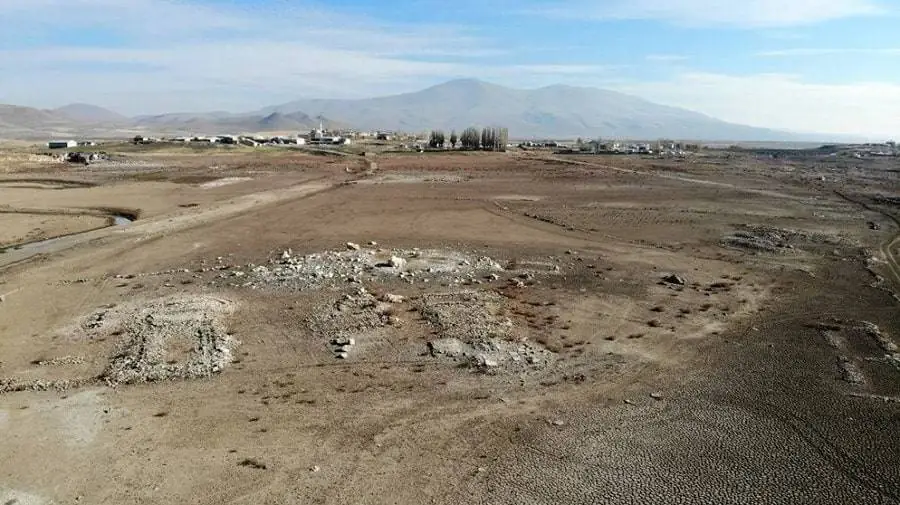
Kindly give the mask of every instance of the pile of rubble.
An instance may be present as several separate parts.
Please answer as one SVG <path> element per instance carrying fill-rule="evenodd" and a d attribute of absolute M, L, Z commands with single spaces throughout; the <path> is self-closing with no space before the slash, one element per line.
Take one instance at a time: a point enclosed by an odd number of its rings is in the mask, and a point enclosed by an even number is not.
<path fill-rule="evenodd" d="M 783 231 L 766 227 L 749 227 L 745 230 L 738 230 L 723 238 L 723 244 L 727 246 L 756 252 L 775 253 L 783 253 L 795 248 L 788 242 L 790 234 Z"/>
<path fill-rule="evenodd" d="M 304 255 L 294 255 L 292 251 L 285 251 L 277 258 L 270 261 L 269 265 L 248 265 L 246 270 L 238 268 L 219 274 L 223 278 L 241 278 L 240 286 L 254 288 L 284 289 L 303 291 L 343 285 L 348 283 L 383 282 L 389 279 L 398 279 L 409 283 L 420 282 L 424 283 L 437 282 L 449 285 L 463 285 L 480 284 L 489 273 L 502 271 L 503 267 L 487 256 L 478 257 L 455 251 L 431 249 L 379 249 L 374 242 L 365 248 L 349 242 L 345 251 L 333 251 Z"/>
<path fill-rule="evenodd" d="M 477 290 L 476 285 L 498 281 L 505 268 L 491 258 L 452 250 L 380 248 L 372 241 L 366 247 L 349 241 L 343 250 L 299 255 L 288 249 L 264 265 L 219 269 L 218 277 L 234 286 L 285 291 L 310 291 L 326 289 L 339 292 L 314 309 L 306 321 L 309 330 L 324 342 L 336 358 L 347 359 L 379 340 L 386 338 L 389 332 L 404 325 L 402 312 L 417 311 L 425 322 L 435 330 L 439 337 L 428 343 L 431 354 L 436 357 L 448 358 L 486 370 L 501 367 L 511 368 L 544 365 L 554 357 L 553 352 L 516 335 L 511 319 L 501 317 L 504 299 L 495 292 Z M 392 282 L 428 284 L 440 291 L 413 298 L 408 303 L 404 296 L 387 293 L 373 286 L 388 285 Z M 508 280 L 512 285 L 522 287 L 533 281 L 534 274 L 526 271 Z"/>
<path fill-rule="evenodd" d="M 99 379 L 110 385 L 205 377 L 220 372 L 231 360 L 231 350 L 236 344 L 222 325 L 222 318 L 234 310 L 232 302 L 207 296 L 176 296 L 144 303 L 125 305 L 101 310 L 85 318 L 79 327 L 83 338 L 94 339 L 116 336 L 120 338 L 119 349 Z"/>
<path fill-rule="evenodd" d="M 868 336 L 874 340 L 884 353 L 884 360 L 899 370 L 900 370 L 900 347 L 891 340 L 888 336 L 884 334 L 876 324 L 864 320 L 861 324 L 861 328 Z"/>
<path fill-rule="evenodd" d="M 428 342 L 432 356 L 450 358 L 483 369 L 490 369 L 502 366 L 512 367 L 543 364 L 552 359 L 553 354 L 545 348 L 525 340 L 515 340 L 512 335 L 513 325 L 511 319 L 498 317 L 503 298 L 492 292 L 465 291 L 461 292 L 424 295 L 417 308 L 421 314 L 438 332 L 442 338 Z"/>
<path fill-rule="evenodd" d="M 396 304 L 403 303 L 404 297 L 389 294 L 379 298 L 360 285 L 352 294 L 346 292 L 338 300 L 328 302 L 316 308 L 307 323 L 314 334 L 323 336 L 328 340 L 335 357 L 343 359 L 347 359 L 358 341 L 371 338 L 374 331 L 389 325 L 399 326 L 400 322 L 394 315 Z"/>
<path fill-rule="evenodd" d="M 109 156 L 104 152 L 68 152 L 65 156 L 65 161 L 69 163 L 74 163 L 87 165 L 96 162 L 109 160 Z"/>
<path fill-rule="evenodd" d="M 795 251 L 795 244 L 816 244 L 833 246 L 850 244 L 846 239 L 835 235 L 797 230 L 784 229 L 761 225 L 743 225 L 740 229 L 722 238 L 722 244 L 728 247 L 734 247 L 754 252 L 775 253 L 786 253 Z"/>
<path fill-rule="evenodd" d="M 28 379 L 4 377 L 0 377 L 0 394 L 27 391 L 56 391 L 61 392 L 91 384 L 93 380 L 87 379 L 66 379 L 58 380 L 36 379 Z"/>

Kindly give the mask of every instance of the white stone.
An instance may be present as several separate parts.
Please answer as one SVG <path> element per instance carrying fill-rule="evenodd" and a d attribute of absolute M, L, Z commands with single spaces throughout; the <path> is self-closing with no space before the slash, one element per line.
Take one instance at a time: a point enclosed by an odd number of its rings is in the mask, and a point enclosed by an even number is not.
<path fill-rule="evenodd" d="M 347 249 L 352 250 L 359 250 L 360 248 L 361 247 L 357 244 L 352 242 L 347 242 L 346 245 Z"/>
<path fill-rule="evenodd" d="M 388 293 L 382 296 L 382 301 L 394 304 L 404 303 L 405 297 L 398 295 Z"/>

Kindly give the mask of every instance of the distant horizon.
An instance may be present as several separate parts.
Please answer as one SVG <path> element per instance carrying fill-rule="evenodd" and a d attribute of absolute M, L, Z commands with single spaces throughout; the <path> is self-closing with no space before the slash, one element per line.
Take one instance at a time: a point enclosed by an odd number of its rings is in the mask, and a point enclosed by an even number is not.
<path fill-rule="evenodd" d="M 653 102 L 691 110 L 735 124 L 788 131 L 884 138 L 900 136 L 900 47 L 895 34 L 900 5 L 890 0 L 809 0 L 785 3 L 772 0 L 749 0 L 718 6 L 708 0 L 609 0 L 600 4 L 586 0 L 561 3 L 548 0 L 501 0 L 490 10 L 471 0 L 459 0 L 452 9 L 437 0 L 419 0 L 414 8 L 385 9 L 382 4 L 361 0 L 284 2 L 279 0 L 143 0 L 134 3 L 105 0 L 5 0 L 0 3 L 0 18 L 8 20 L 0 39 L 0 66 L 17 70 L 0 75 L 1 102 L 45 109 L 76 103 L 96 104 L 130 117 L 176 111 L 247 111 L 304 97 L 358 99 L 411 92 L 467 76 L 518 89 L 535 89 L 554 84 L 602 89 L 630 94 Z"/>
<path fill-rule="evenodd" d="M 288 103 L 301 100 L 351 100 L 358 101 L 396 96 L 419 92 L 457 82 L 475 82 L 508 89 L 522 91 L 536 90 L 560 87 L 578 89 L 591 89 L 619 93 L 644 100 L 652 101 L 639 95 L 593 86 L 583 86 L 560 83 L 546 84 L 538 86 L 528 87 L 507 86 L 476 77 L 457 77 L 409 91 L 390 93 L 380 95 L 340 98 L 341 97 L 300 96 L 281 103 Z M 73 106 L 83 106 L 98 107 L 131 119 L 172 115 L 211 114 L 248 115 L 273 106 L 282 105 L 278 103 L 265 103 L 261 100 L 258 106 L 248 109 L 187 110 L 174 110 L 125 114 L 111 107 L 91 102 L 74 102 L 52 107 L 43 108 L 46 110 L 58 110 Z M 811 136 L 818 135 L 855 139 L 840 142 L 850 143 L 867 141 L 871 142 L 896 140 L 894 136 L 875 133 L 867 134 L 860 134 L 833 132 L 799 131 L 782 129 L 764 125 L 748 125 L 747 126 L 777 130 L 785 133 Z M 709 116 L 719 120 L 731 122 L 715 116 Z M 658 105 L 673 106 L 664 102 Z M 703 112 L 686 109 L 703 114 Z M 771 142 L 782 142 L 775 140 Z M 528 137 L 532 139 L 537 137 Z"/>
<path fill-rule="evenodd" d="M 560 83 L 549 84 L 531 87 L 518 87 L 506 86 L 474 77 L 458 77 L 434 84 L 410 92 L 394 93 L 367 97 L 345 98 L 302 97 L 284 103 L 301 100 L 317 101 L 340 100 L 361 101 L 366 100 L 400 96 L 411 93 L 415 93 L 455 83 L 464 83 L 469 82 L 489 85 L 516 91 L 533 91 L 554 88 L 566 88 L 596 90 L 618 93 L 644 100 L 648 99 L 637 95 L 591 86 L 579 86 Z M 232 116 L 248 116 L 281 104 L 268 103 L 249 110 L 192 110 L 160 111 L 130 115 L 126 115 L 112 108 L 89 102 L 75 102 L 55 107 L 43 109 L 55 111 L 75 106 L 97 107 L 130 119 L 148 118 L 173 115 L 184 115 L 221 114 Z M 893 140 L 893 137 L 876 134 L 860 135 L 849 133 L 791 131 L 756 125 L 745 125 L 767 129 L 771 129 L 785 133 L 811 137 L 822 135 L 822 141 L 789 141 L 773 140 L 765 142 L 788 142 L 803 143 L 807 142 L 836 143 L 883 142 Z M 557 138 L 537 136 L 522 136 L 521 140 L 533 140 L 537 139 L 556 140 L 570 137 L 561 137 Z M 713 142 L 701 139 L 689 139 L 700 142 Z M 621 140 L 642 140 L 622 137 Z M 732 142 L 753 142 L 747 141 L 733 140 Z M 658 104 L 665 106 L 672 106 L 668 104 Z M 712 117 L 720 121 L 721 118 Z"/>

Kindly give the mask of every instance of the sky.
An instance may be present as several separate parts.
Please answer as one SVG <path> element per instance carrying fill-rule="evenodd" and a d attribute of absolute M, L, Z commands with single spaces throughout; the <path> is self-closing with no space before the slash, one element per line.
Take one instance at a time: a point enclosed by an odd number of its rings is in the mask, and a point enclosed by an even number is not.
<path fill-rule="evenodd" d="M 455 78 L 475 78 L 516 88 L 533 88 L 555 84 L 598 87 L 632 94 L 663 104 L 683 107 L 736 123 L 800 132 L 859 135 L 874 139 L 900 138 L 900 0 L 452 0 L 329 0 L 0 0 L 0 103 L 50 108 L 76 102 L 100 105 L 128 115 L 221 110 L 241 112 L 302 98 L 361 98 L 414 91 Z"/>

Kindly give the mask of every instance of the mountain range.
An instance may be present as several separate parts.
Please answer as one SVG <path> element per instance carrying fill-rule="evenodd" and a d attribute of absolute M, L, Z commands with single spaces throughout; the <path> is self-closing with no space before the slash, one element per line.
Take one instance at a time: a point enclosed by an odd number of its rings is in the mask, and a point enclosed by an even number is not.
<path fill-rule="evenodd" d="M 558 85 L 529 90 L 509 88 L 473 79 L 452 80 L 417 92 L 366 99 L 304 99 L 242 113 L 223 112 L 179 113 L 129 117 L 90 104 L 74 104 L 50 110 L 0 104 L 0 136 L 15 138 L 41 138 L 49 136 L 120 136 L 138 133 L 163 134 L 194 134 L 278 132 L 303 132 L 324 123 L 327 128 L 349 127 L 365 130 L 396 130 L 418 132 L 434 129 L 459 130 L 469 126 L 503 126 L 509 129 L 511 138 L 596 138 L 648 139 L 665 138 L 722 141 L 780 141 L 827 140 L 828 136 L 801 134 L 729 123 L 690 110 L 658 104 L 623 93 L 593 88 Z"/>

